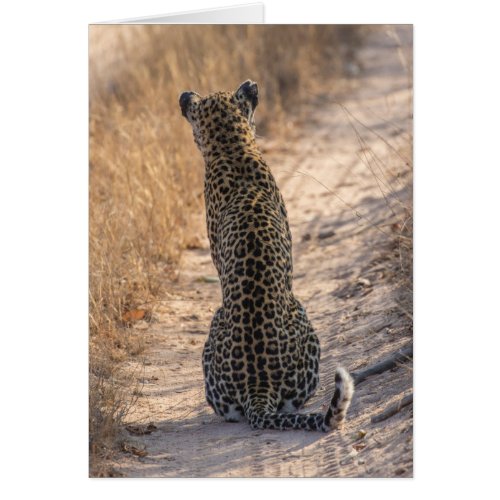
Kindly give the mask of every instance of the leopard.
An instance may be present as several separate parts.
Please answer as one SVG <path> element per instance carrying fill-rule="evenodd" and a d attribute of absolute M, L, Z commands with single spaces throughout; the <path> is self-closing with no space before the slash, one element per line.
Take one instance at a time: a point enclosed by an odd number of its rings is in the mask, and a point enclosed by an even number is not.
<path fill-rule="evenodd" d="M 258 84 L 247 79 L 234 91 L 220 91 L 204 96 L 192 91 L 181 92 L 179 99 L 180 110 L 191 126 L 195 143 L 200 151 L 205 165 L 204 192 L 207 230 L 211 256 L 219 278 L 223 301 L 213 316 L 202 356 L 206 400 L 216 414 L 229 422 L 247 421 L 253 429 L 298 429 L 327 432 L 342 427 L 354 393 L 353 379 L 344 367 L 336 367 L 334 378 L 334 392 L 325 412 L 307 413 L 299 411 L 315 393 L 319 383 L 320 342 L 303 306 L 293 293 L 292 239 L 284 199 L 257 143 L 255 111 L 259 101 Z"/>

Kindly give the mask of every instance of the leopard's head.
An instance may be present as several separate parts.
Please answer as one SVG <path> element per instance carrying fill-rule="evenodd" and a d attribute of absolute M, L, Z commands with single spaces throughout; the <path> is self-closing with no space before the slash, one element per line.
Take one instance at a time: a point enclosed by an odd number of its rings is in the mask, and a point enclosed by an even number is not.
<path fill-rule="evenodd" d="M 258 85 L 254 82 L 247 80 L 240 85 L 235 92 L 219 92 L 203 97 L 195 92 L 190 91 L 184 92 L 180 95 L 179 102 L 182 114 L 191 124 L 195 141 L 203 155 L 211 152 L 218 151 L 229 153 L 239 146 L 252 142 L 255 137 L 254 113 L 258 102 Z"/>

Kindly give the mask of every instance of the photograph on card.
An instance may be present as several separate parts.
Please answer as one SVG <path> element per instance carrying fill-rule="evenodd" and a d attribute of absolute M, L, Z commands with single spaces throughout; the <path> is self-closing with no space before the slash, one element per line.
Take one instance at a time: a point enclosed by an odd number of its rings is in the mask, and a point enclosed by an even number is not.
<path fill-rule="evenodd" d="M 409 25 L 132 25 L 98 24 L 89 26 L 89 477 L 413 477 L 413 27 Z"/>

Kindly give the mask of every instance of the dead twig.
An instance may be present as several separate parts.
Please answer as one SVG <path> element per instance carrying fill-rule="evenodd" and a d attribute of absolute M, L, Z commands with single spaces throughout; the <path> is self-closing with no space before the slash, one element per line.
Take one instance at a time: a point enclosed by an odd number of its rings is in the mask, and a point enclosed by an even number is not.
<path fill-rule="evenodd" d="M 378 423 L 389 418 L 400 411 L 404 407 L 408 405 L 413 403 L 413 393 L 412 393 L 402 398 L 399 402 L 389 407 L 381 413 L 372 417 L 371 420 L 372 423 Z"/>
<path fill-rule="evenodd" d="M 405 362 L 413 357 L 413 345 L 411 342 L 410 344 L 397 351 L 378 363 L 369 367 L 356 371 L 351 374 L 354 380 L 356 386 L 370 376 L 382 373 L 395 367 L 399 363 Z"/>

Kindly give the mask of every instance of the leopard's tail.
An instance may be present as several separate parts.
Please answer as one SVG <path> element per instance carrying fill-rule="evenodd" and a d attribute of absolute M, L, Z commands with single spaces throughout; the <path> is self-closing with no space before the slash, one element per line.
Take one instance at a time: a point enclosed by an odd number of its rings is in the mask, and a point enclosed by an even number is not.
<path fill-rule="evenodd" d="M 351 403 L 354 391 L 354 381 L 346 369 L 338 367 L 336 371 L 335 376 L 335 390 L 329 406 L 326 413 L 311 413 L 307 414 L 295 413 L 280 413 L 269 411 L 266 407 L 266 402 L 258 396 L 251 402 L 246 415 L 252 428 L 285 430 L 288 429 L 300 429 L 326 432 L 340 427 L 345 419 L 347 411 Z"/>

